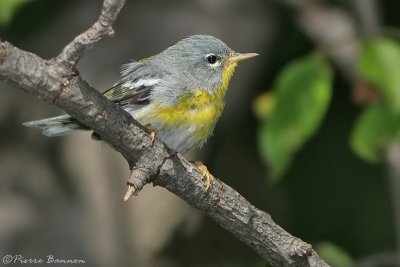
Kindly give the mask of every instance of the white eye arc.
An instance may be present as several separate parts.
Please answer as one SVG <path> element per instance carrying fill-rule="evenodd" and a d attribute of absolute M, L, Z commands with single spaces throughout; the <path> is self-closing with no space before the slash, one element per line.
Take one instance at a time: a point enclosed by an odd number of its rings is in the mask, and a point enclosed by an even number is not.
<path fill-rule="evenodd" d="M 214 54 L 208 54 L 207 53 L 206 58 L 208 62 L 211 66 L 216 67 L 220 65 L 221 63 L 221 58 L 218 56 Z"/>

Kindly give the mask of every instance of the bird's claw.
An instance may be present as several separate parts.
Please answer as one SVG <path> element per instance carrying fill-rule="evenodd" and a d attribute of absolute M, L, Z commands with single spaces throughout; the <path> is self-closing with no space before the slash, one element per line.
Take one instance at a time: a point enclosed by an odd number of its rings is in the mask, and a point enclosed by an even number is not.
<path fill-rule="evenodd" d="M 147 124 L 143 127 L 145 127 L 150 136 L 150 139 L 151 145 L 154 145 L 155 140 L 157 131 L 155 131 L 157 130 L 150 125 L 152 124 Z"/>
<path fill-rule="evenodd" d="M 202 174 L 204 179 L 206 188 L 205 191 L 207 192 L 210 186 L 212 185 L 214 177 L 213 176 L 209 171 L 207 167 L 201 161 L 197 161 L 193 163 Z"/>

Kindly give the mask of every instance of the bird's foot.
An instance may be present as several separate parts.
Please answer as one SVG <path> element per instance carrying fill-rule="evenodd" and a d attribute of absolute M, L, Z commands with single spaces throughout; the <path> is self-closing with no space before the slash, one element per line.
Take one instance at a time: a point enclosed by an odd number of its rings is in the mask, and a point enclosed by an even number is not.
<path fill-rule="evenodd" d="M 212 185 L 214 177 L 213 176 L 209 171 L 207 167 L 201 161 L 197 161 L 193 163 L 202 174 L 204 179 L 206 188 L 205 191 L 207 192 L 210 186 Z"/>
<path fill-rule="evenodd" d="M 151 141 L 151 145 L 154 145 L 155 140 L 157 132 L 156 129 L 151 126 L 151 124 L 148 124 L 144 125 L 144 126 L 149 134 L 150 136 Z"/>

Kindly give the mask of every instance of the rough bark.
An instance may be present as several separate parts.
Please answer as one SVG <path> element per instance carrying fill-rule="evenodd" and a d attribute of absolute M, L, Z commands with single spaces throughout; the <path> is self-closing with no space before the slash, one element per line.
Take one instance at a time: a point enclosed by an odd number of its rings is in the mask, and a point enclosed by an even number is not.
<path fill-rule="evenodd" d="M 138 123 L 126 112 L 116 105 L 109 101 L 82 79 L 75 68 L 77 62 L 84 52 L 94 44 L 113 33 L 112 25 L 125 2 L 124 0 L 105 0 L 100 17 L 88 30 L 78 36 L 70 43 L 64 49 L 56 58 L 45 60 L 36 55 L 19 49 L 7 42 L 0 42 L 0 78 L 48 102 L 56 105 L 75 118 L 92 129 L 119 152 L 133 168 L 128 183 L 136 188 L 136 194 L 145 184 L 150 183 L 164 187 L 184 200 L 194 207 L 201 210 L 242 241 L 253 249 L 273 266 L 328 266 L 308 244 L 291 235 L 275 223 L 268 214 L 256 208 L 232 188 L 215 178 L 210 190 L 206 191 L 202 176 L 194 166 L 162 143 L 156 140 L 153 145 L 150 137 L 143 127 Z"/>

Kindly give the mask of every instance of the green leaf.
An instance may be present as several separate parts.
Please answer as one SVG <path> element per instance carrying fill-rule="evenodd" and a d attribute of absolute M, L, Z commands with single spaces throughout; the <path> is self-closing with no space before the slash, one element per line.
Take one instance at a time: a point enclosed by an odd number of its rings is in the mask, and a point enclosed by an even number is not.
<path fill-rule="evenodd" d="M 316 132 L 326 111 L 330 101 L 332 92 L 331 87 L 331 71 L 328 65 L 323 58 L 317 55 L 313 55 L 300 59 L 288 65 L 282 72 L 278 78 L 274 89 L 275 103 L 274 108 L 269 117 L 264 121 L 259 134 L 260 145 L 262 155 L 271 169 L 273 177 L 277 178 L 282 175 L 289 165 L 295 152 L 299 150 L 304 143 Z"/>
<path fill-rule="evenodd" d="M 332 266 L 339 267 L 349 267 L 353 266 L 354 263 L 352 259 L 348 253 L 341 248 L 334 244 L 329 242 L 324 242 L 317 245 L 316 249 L 318 253 L 326 262 Z"/>
<path fill-rule="evenodd" d="M 399 43 L 393 40 L 385 38 L 380 38 L 378 39 L 371 39 L 364 42 L 362 48 L 358 63 L 358 67 L 361 77 L 376 87 L 383 95 L 385 102 L 387 102 L 391 110 L 400 115 L 400 47 Z"/>
<path fill-rule="evenodd" d="M 12 18 L 17 9 L 26 3 L 31 1 L 33 0 L 0 0 L 0 26 L 3 25 L 7 24 Z"/>
<path fill-rule="evenodd" d="M 383 151 L 389 143 L 400 137 L 400 116 L 395 114 L 385 105 L 381 103 L 369 107 L 363 111 L 356 123 L 351 136 L 350 143 L 353 150 L 359 157 L 371 163 L 376 163 L 380 161 L 382 157 L 381 156 Z"/>

